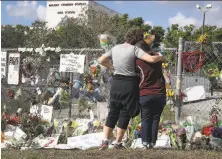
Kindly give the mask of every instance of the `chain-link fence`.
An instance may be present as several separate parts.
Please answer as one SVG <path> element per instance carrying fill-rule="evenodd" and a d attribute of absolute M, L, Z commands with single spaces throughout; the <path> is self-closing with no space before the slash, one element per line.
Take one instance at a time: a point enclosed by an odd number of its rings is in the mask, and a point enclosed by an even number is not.
<path fill-rule="evenodd" d="M 182 116 L 189 116 L 200 117 L 207 120 L 212 113 L 216 113 L 218 118 L 222 118 L 222 102 L 219 101 L 222 97 L 222 42 L 214 42 L 206 44 L 196 43 L 198 42 L 189 42 L 184 42 L 182 56 L 181 60 L 182 68 L 182 92 L 184 92 L 182 109 L 181 110 Z"/>
<path fill-rule="evenodd" d="M 47 105 L 53 105 L 53 118 L 63 118 L 87 116 L 89 115 L 89 110 L 96 110 L 97 102 L 106 102 L 108 98 L 110 72 L 104 68 L 98 68 L 97 59 L 105 51 L 102 49 L 62 49 L 58 52 L 54 51 L 44 51 L 44 54 L 28 49 L 22 51 L 17 49 L 2 49 L 2 52 L 6 52 L 7 63 L 2 68 L 5 72 L 2 78 L 1 91 L 1 98 L 2 110 L 6 111 L 10 113 L 15 113 L 20 107 L 24 112 L 29 112 L 31 106 L 42 104 Z M 59 72 L 60 60 L 60 54 L 69 54 L 71 53 L 76 54 L 86 55 L 85 62 L 85 69 L 83 74 L 77 73 Z M 11 69 L 12 61 L 11 55 L 14 53 L 19 53 L 20 57 L 19 64 L 18 77 L 12 76 L 14 67 Z M 10 78 L 18 78 L 19 80 L 18 84 L 9 84 Z M 92 69 L 96 66 L 96 70 Z"/>
<path fill-rule="evenodd" d="M 31 106 L 38 104 L 53 105 L 53 118 L 85 117 L 89 115 L 89 110 L 93 110 L 95 116 L 96 115 L 98 102 L 102 102 L 107 103 L 111 78 L 111 73 L 106 70 L 97 67 L 98 65 L 97 60 L 100 55 L 105 52 L 103 49 L 62 49 L 58 52 L 54 51 L 47 51 L 43 54 L 32 51 L 23 51 L 16 49 L 1 49 L 7 53 L 7 64 L 2 64 L 5 68 L 5 77 L 2 78 L 1 93 L 1 98 L 2 109 L 6 110 L 11 113 L 15 113 L 20 108 L 28 112 Z M 173 120 L 181 117 L 190 116 L 198 116 L 207 117 L 215 109 L 221 118 L 222 103 L 220 100 L 222 95 L 221 91 L 222 87 L 222 42 L 214 42 L 210 44 L 205 44 L 201 47 L 201 43 L 191 42 L 185 42 L 182 44 L 181 59 L 181 64 L 177 48 L 164 48 L 165 61 L 163 63 L 163 72 L 166 80 L 167 98 L 167 105 L 163 113 L 164 119 L 168 119 Z M 59 72 L 60 58 L 60 54 L 67 54 L 71 53 L 77 54 L 86 55 L 84 74 Z M 19 84 L 15 85 L 8 84 L 9 63 L 10 59 L 9 54 L 19 52 L 20 56 Z M 181 92 L 178 92 L 178 78 L 180 75 L 177 68 L 182 69 L 181 76 Z M 58 94 L 58 90 L 63 90 Z M 181 98 L 176 98 L 178 96 Z"/>
<path fill-rule="evenodd" d="M 97 115 L 97 103 L 107 104 L 109 97 L 109 93 L 111 74 L 102 68 L 97 76 L 94 76 L 92 72 L 92 66 L 94 67 L 98 65 L 97 60 L 105 50 L 101 49 L 62 49 L 58 52 L 54 51 L 46 51 L 43 53 L 36 52 L 36 51 L 28 49 L 2 49 L 2 52 L 7 52 L 7 63 L 5 68 L 5 75 L 2 79 L 1 92 L 2 90 L 2 98 L 1 102 L 2 106 L 2 110 L 5 110 L 10 113 L 15 113 L 20 107 L 25 111 L 29 112 L 31 106 L 41 104 L 53 106 L 53 118 L 68 118 L 89 117 L 89 110 L 93 109 L 94 115 Z M 78 73 L 59 72 L 60 60 L 60 54 L 67 54 L 71 53 L 77 54 L 86 55 L 85 68 L 82 78 Z M 169 82 L 168 90 L 173 90 L 174 88 L 177 60 L 177 48 L 165 48 L 164 53 L 166 57 L 163 66 L 163 71 L 166 78 Z M 9 67 L 10 57 L 9 57 L 11 53 L 20 53 L 19 83 L 15 85 L 8 84 L 8 73 L 10 73 Z M 164 112 L 165 119 L 174 119 L 174 113 L 167 107 L 167 111 Z M 168 100 L 169 105 L 174 106 L 174 99 L 169 95 Z M 85 81 L 86 76 L 92 76 L 91 82 Z M 58 95 L 60 88 L 64 91 Z M 92 87 L 90 92 L 88 87 Z M 77 90 L 78 83 L 80 86 Z"/>

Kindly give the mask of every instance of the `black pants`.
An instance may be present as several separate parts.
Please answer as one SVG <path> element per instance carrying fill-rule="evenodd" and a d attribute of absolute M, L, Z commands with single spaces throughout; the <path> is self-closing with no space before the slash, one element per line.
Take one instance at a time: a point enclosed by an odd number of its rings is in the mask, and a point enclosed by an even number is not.
<path fill-rule="evenodd" d="M 106 122 L 106 126 L 112 128 L 114 128 L 117 123 L 118 122 L 117 128 L 118 127 L 122 129 L 127 129 L 130 119 L 130 116 L 128 114 L 127 107 L 121 104 L 122 103 L 114 102 L 110 102 L 110 108 L 107 120 Z"/>
<path fill-rule="evenodd" d="M 139 88 L 138 77 L 134 76 L 128 77 L 130 76 L 115 75 L 112 82 L 110 93 L 110 103 L 109 108 L 110 108 L 106 124 L 107 127 L 114 128 L 118 120 L 118 125 L 116 126 L 122 129 L 127 129 L 131 116 L 131 111 L 135 109 L 136 103 L 139 99 Z"/>
<path fill-rule="evenodd" d="M 141 125 L 142 129 L 142 141 L 143 145 L 147 145 L 149 143 L 156 143 L 158 133 L 158 129 L 160 120 L 160 117 L 163 111 L 164 107 L 166 103 L 166 96 L 164 95 L 145 95 L 147 96 L 142 96 L 140 97 L 141 109 L 141 115 L 142 121 Z"/>

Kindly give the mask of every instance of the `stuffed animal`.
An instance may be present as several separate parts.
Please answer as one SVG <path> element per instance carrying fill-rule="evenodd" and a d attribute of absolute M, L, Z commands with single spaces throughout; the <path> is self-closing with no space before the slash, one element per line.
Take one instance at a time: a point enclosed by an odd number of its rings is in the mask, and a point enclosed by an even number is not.
<path fill-rule="evenodd" d="M 106 34 L 101 34 L 98 36 L 100 41 L 100 47 L 104 49 L 109 49 L 115 45 L 117 41 L 116 42 L 116 38 L 110 35 L 105 33 Z"/>

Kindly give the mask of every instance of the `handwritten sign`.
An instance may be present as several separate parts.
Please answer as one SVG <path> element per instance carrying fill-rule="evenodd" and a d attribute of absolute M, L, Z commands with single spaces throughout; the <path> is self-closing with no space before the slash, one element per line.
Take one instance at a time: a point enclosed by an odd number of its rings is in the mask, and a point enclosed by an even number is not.
<path fill-rule="evenodd" d="M 69 72 L 82 73 L 80 74 L 84 73 L 84 67 L 85 59 L 85 55 L 76 55 L 72 53 L 70 54 L 61 54 L 60 57 L 60 70 L 58 71 L 63 72 Z"/>
<path fill-rule="evenodd" d="M 20 54 L 18 53 L 10 53 L 9 56 L 8 74 L 8 84 L 12 84 L 16 85 L 19 84 L 19 76 L 20 60 Z"/>
<path fill-rule="evenodd" d="M 7 52 L 1 52 L 1 78 L 6 77 L 6 73 L 7 59 Z"/>

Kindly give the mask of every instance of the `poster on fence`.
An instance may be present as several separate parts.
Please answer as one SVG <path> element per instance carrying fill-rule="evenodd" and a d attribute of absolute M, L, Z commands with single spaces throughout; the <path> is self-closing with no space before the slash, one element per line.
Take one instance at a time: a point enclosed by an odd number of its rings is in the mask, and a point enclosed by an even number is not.
<path fill-rule="evenodd" d="M 7 52 L 1 52 L 1 78 L 6 77 L 6 73 L 7 59 Z"/>
<path fill-rule="evenodd" d="M 69 72 L 82 73 L 80 74 L 84 73 L 85 56 L 86 55 L 76 55 L 72 53 L 68 54 L 61 54 L 60 57 L 60 67 L 59 72 Z"/>
<path fill-rule="evenodd" d="M 19 84 L 19 76 L 20 60 L 20 54 L 18 53 L 11 53 L 10 52 L 9 56 L 8 60 L 9 58 L 8 64 L 9 62 L 8 67 L 8 84 L 12 84 L 15 85 Z"/>
<path fill-rule="evenodd" d="M 44 105 L 34 105 L 30 107 L 30 114 L 39 116 L 40 118 L 49 122 L 51 122 L 52 118 L 53 111 L 53 107 L 52 106 Z"/>

